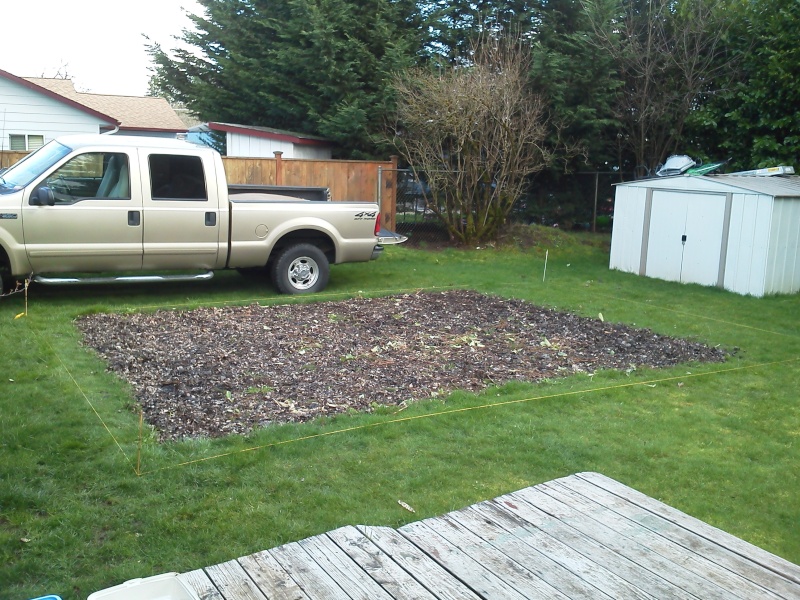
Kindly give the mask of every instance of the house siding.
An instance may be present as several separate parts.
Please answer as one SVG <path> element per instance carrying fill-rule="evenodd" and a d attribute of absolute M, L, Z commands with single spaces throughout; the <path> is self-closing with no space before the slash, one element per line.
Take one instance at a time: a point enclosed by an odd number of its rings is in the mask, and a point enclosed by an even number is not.
<path fill-rule="evenodd" d="M 45 143 L 59 136 L 80 133 L 99 133 L 100 124 L 97 119 L 77 109 L 4 78 L 0 78 L 0 129 L 3 133 L 0 143 L 0 150 L 7 150 L 11 134 L 43 135 Z"/>

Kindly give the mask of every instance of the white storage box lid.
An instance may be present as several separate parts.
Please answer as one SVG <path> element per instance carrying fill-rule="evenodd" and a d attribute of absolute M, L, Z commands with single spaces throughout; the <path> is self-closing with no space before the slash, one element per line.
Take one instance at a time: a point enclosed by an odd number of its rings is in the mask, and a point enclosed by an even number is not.
<path fill-rule="evenodd" d="M 88 596 L 88 600 L 199 600 L 195 593 L 180 580 L 177 573 L 168 573 L 145 578 L 133 579 L 119 585 L 95 592 Z"/>

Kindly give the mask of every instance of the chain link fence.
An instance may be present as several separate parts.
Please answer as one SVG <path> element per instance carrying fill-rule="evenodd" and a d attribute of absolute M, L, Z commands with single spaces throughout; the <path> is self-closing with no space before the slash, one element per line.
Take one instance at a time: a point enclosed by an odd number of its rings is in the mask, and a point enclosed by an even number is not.
<path fill-rule="evenodd" d="M 613 221 L 614 184 L 633 179 L 633 173 L 607 172 L 587 172 L 567 174 L 543 174 L 533 178 L 527 194 L 516 203 L 509 216 L 509 222 L 550 226 L 568 230 L 610 232 Z M 436 214 L 427 206 L 426 198 L 431 198 L 431 193 L 423 177 L 418 179 L 411 170 L 405 169 L 388 170 L 396 182 L 396 231 L 409 237 L 409 244 L 422 246 L 449 243 L 449 237 L 444 225 Z"/>

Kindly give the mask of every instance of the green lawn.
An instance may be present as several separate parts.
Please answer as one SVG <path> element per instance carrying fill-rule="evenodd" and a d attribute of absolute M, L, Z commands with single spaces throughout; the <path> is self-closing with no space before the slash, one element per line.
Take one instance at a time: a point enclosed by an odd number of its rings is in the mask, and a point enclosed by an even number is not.
<path fill-rule="evenodd" d="M 800 295 L 755 299 L 706 288 L 673 284 L 609 271 L 606 247 L 577 243 L 597 239 L 548 233 L 535 250 L 496 249 L 430 252 L 390 247 L 377 262 L 334 267 L 327 292 L 304 300 L 280 297 L 259 280 L 222 272 L 211 283 L 155 286 L 30 289 L 26 317 L 22 294 L 0 301 L 0 598 L 25 599 L 52 593 L 72 600 L 131 578 L 203 567 L 349 524 L 402 525 L 557 477 L 588 470 L 600 472 L 794 562 L 800 562 L 800 409 Z M 737 350 L 724 365 L 688 365 L 661 371 L 605 372 L 531 384 L 513 384 L 477 395 L 462 393 L 413 405 L 399 413 L 385 409 L 371 415 L 353 415 L 297 426 L 273 427 L 245 437 L 160 444 L 140 426 L 129 388 L 109 373 L 95 356 L 82 348 L 72 319 L 89 311 L 182 310 L 205 305 L 337 300 L 359 294 L 390 294 L 451 287 L 468 288 L 655 330 Z M 402 509 L 398 499 L 416 508 L 416 515 Z"/>

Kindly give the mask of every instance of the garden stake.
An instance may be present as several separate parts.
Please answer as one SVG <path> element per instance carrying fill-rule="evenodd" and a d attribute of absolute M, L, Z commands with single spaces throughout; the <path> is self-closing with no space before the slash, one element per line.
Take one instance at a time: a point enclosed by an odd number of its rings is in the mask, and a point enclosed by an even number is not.
<path fill-rule="evenodd" d="M 545 259 L 543 277 L 543 283 L 544 283 L 546 275 L 547 264 L 548 258 L 549 250 L 546 250 L 546 254 Z"/>

